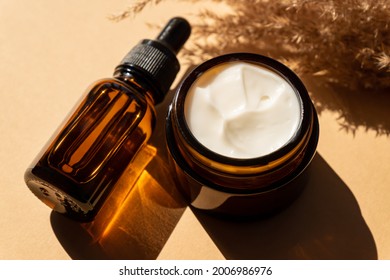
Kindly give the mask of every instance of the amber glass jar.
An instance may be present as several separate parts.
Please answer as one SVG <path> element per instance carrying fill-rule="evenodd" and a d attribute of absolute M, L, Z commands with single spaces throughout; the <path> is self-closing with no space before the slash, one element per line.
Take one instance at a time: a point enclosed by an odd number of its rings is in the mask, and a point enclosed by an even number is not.
<path fill-rule="evenodd" d="M 191 205 L 196 208 L 216 213 L 233 216 L 241 216 L 264 215 L 272 213 L 286 206 L 297 197 L 306 184 L 307 174 L 303 174 L 315 154 L 319 135 L 319 127 L 317 114 L 305 87 L 296 74 L 283 64 L 268 57 L 249 53 L 233 53 L 213 58 L 205 62 L 194 69 L 184 78 L 175 95 L 169 109 L 166 124 L 166 140 L 178 181 L 178 187 Z M 298 126 L 293 136 L 281 147 L 274 151 L 264 155 L 252 158 L 237 158 L 226 156 L 211 150 L 199 142 L 190 129 L 185 114 L 185 105 L 187 94 L 197 79 L 209 71 L 220 65 L 231 62 L 245 62 L 271 71 L 281 77 L 293 88 L 300 105 L 300 118 Z M 202 114 L 202 108 L 199 108 L 199 114 Z"/>

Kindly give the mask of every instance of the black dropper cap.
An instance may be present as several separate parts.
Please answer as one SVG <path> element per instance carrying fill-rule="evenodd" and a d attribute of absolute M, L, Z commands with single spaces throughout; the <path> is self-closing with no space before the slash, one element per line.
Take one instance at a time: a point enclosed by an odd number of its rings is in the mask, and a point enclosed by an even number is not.
<path fill-rule="evenodd" d="M 155 88 L 154 97 L 156 103 L 160 103 L 164 98 L 180 69 L 180 65 L 176 55 L 187 40 L 191 32 L 191 28 L 187 20 L 179 17 L 175 17 L 170 20 L 160 33 L 155 40 L 145 39 L 138 44 L 126 55 L 117 68 L 126 68 L 127 71 L 133 72 L 137 72 L 152 83 L 154 88 Z"/>

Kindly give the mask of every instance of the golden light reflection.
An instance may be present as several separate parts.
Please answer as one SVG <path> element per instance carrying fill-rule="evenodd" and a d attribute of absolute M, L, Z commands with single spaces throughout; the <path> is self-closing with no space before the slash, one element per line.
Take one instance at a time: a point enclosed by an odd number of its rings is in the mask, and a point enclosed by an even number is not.
<path fill-rule="evenodd" d="M 93 238 L 94 242 L 98 243 L 109 257 L 116 259 L 155 259 L 171 234 L 185 209 L 185 204 L 176 190 L 173 177 L 166 160 L 161 157 L 155 147 L 147 144 L 140 152 L 121 177 L 115 187 L 113 192 L 107 200 L 93 222 L 85 224 L 85 228 Z"/>

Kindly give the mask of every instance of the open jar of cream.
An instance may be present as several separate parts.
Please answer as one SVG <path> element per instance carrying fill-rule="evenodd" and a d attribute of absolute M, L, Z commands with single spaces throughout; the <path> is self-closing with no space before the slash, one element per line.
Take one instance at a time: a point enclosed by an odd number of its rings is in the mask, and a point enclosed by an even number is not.
<path fill-rule="evenodd" d="M 203 63 L 189 73 L 179 86 L 168 112 L 166 127 L 167 144 L 178 181 L 178 187 L 191 205 L 195 208 L 232 216 L 266 215 L 283 208 L 295 199 L 306 184 L 307 174 L 303 174 L 315 153 L 318 141 L 319 129 L 317 114 L 308 94 L 301 80 L 286 66 L 268 57 L 249 53 L 233 53 L 213 58 Z"/>

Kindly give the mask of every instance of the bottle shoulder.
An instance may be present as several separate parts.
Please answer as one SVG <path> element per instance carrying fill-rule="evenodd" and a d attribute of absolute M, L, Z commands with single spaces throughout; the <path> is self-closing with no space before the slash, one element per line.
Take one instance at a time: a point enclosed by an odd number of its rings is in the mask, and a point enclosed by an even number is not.
<path fill-rule="evenodd" d="M 143 89 L 139 86 L 138 86 L 136 82 L 130 80 L 126 80 L 114 77 L 108 77 L 106 78 L 102 78 L 97 80 L 91 84 L 90 84 L 89 88 L 95 88 L 96 86 L 100 86 L 104 85 L 106 87 L 110 87 L 120 89 L 128 90 L 132 92 L 137 94 L 144 95 L 144 89 Z"/>
<path fill-rule="evenodd" d="M 98 93 L 102 90 L 119 91 L 125 94 L 134 99 L 140 103 L 145 103 L 145 105 L 154 106 L 155 102 L 149 89 L 143 85 L 140 81 L 133 77 L 125 77 L 121 78 L 113 77 L 107 78 L 102 78 L 89 85 L 87 92 L 89 93 L 89 95 Z"/>

